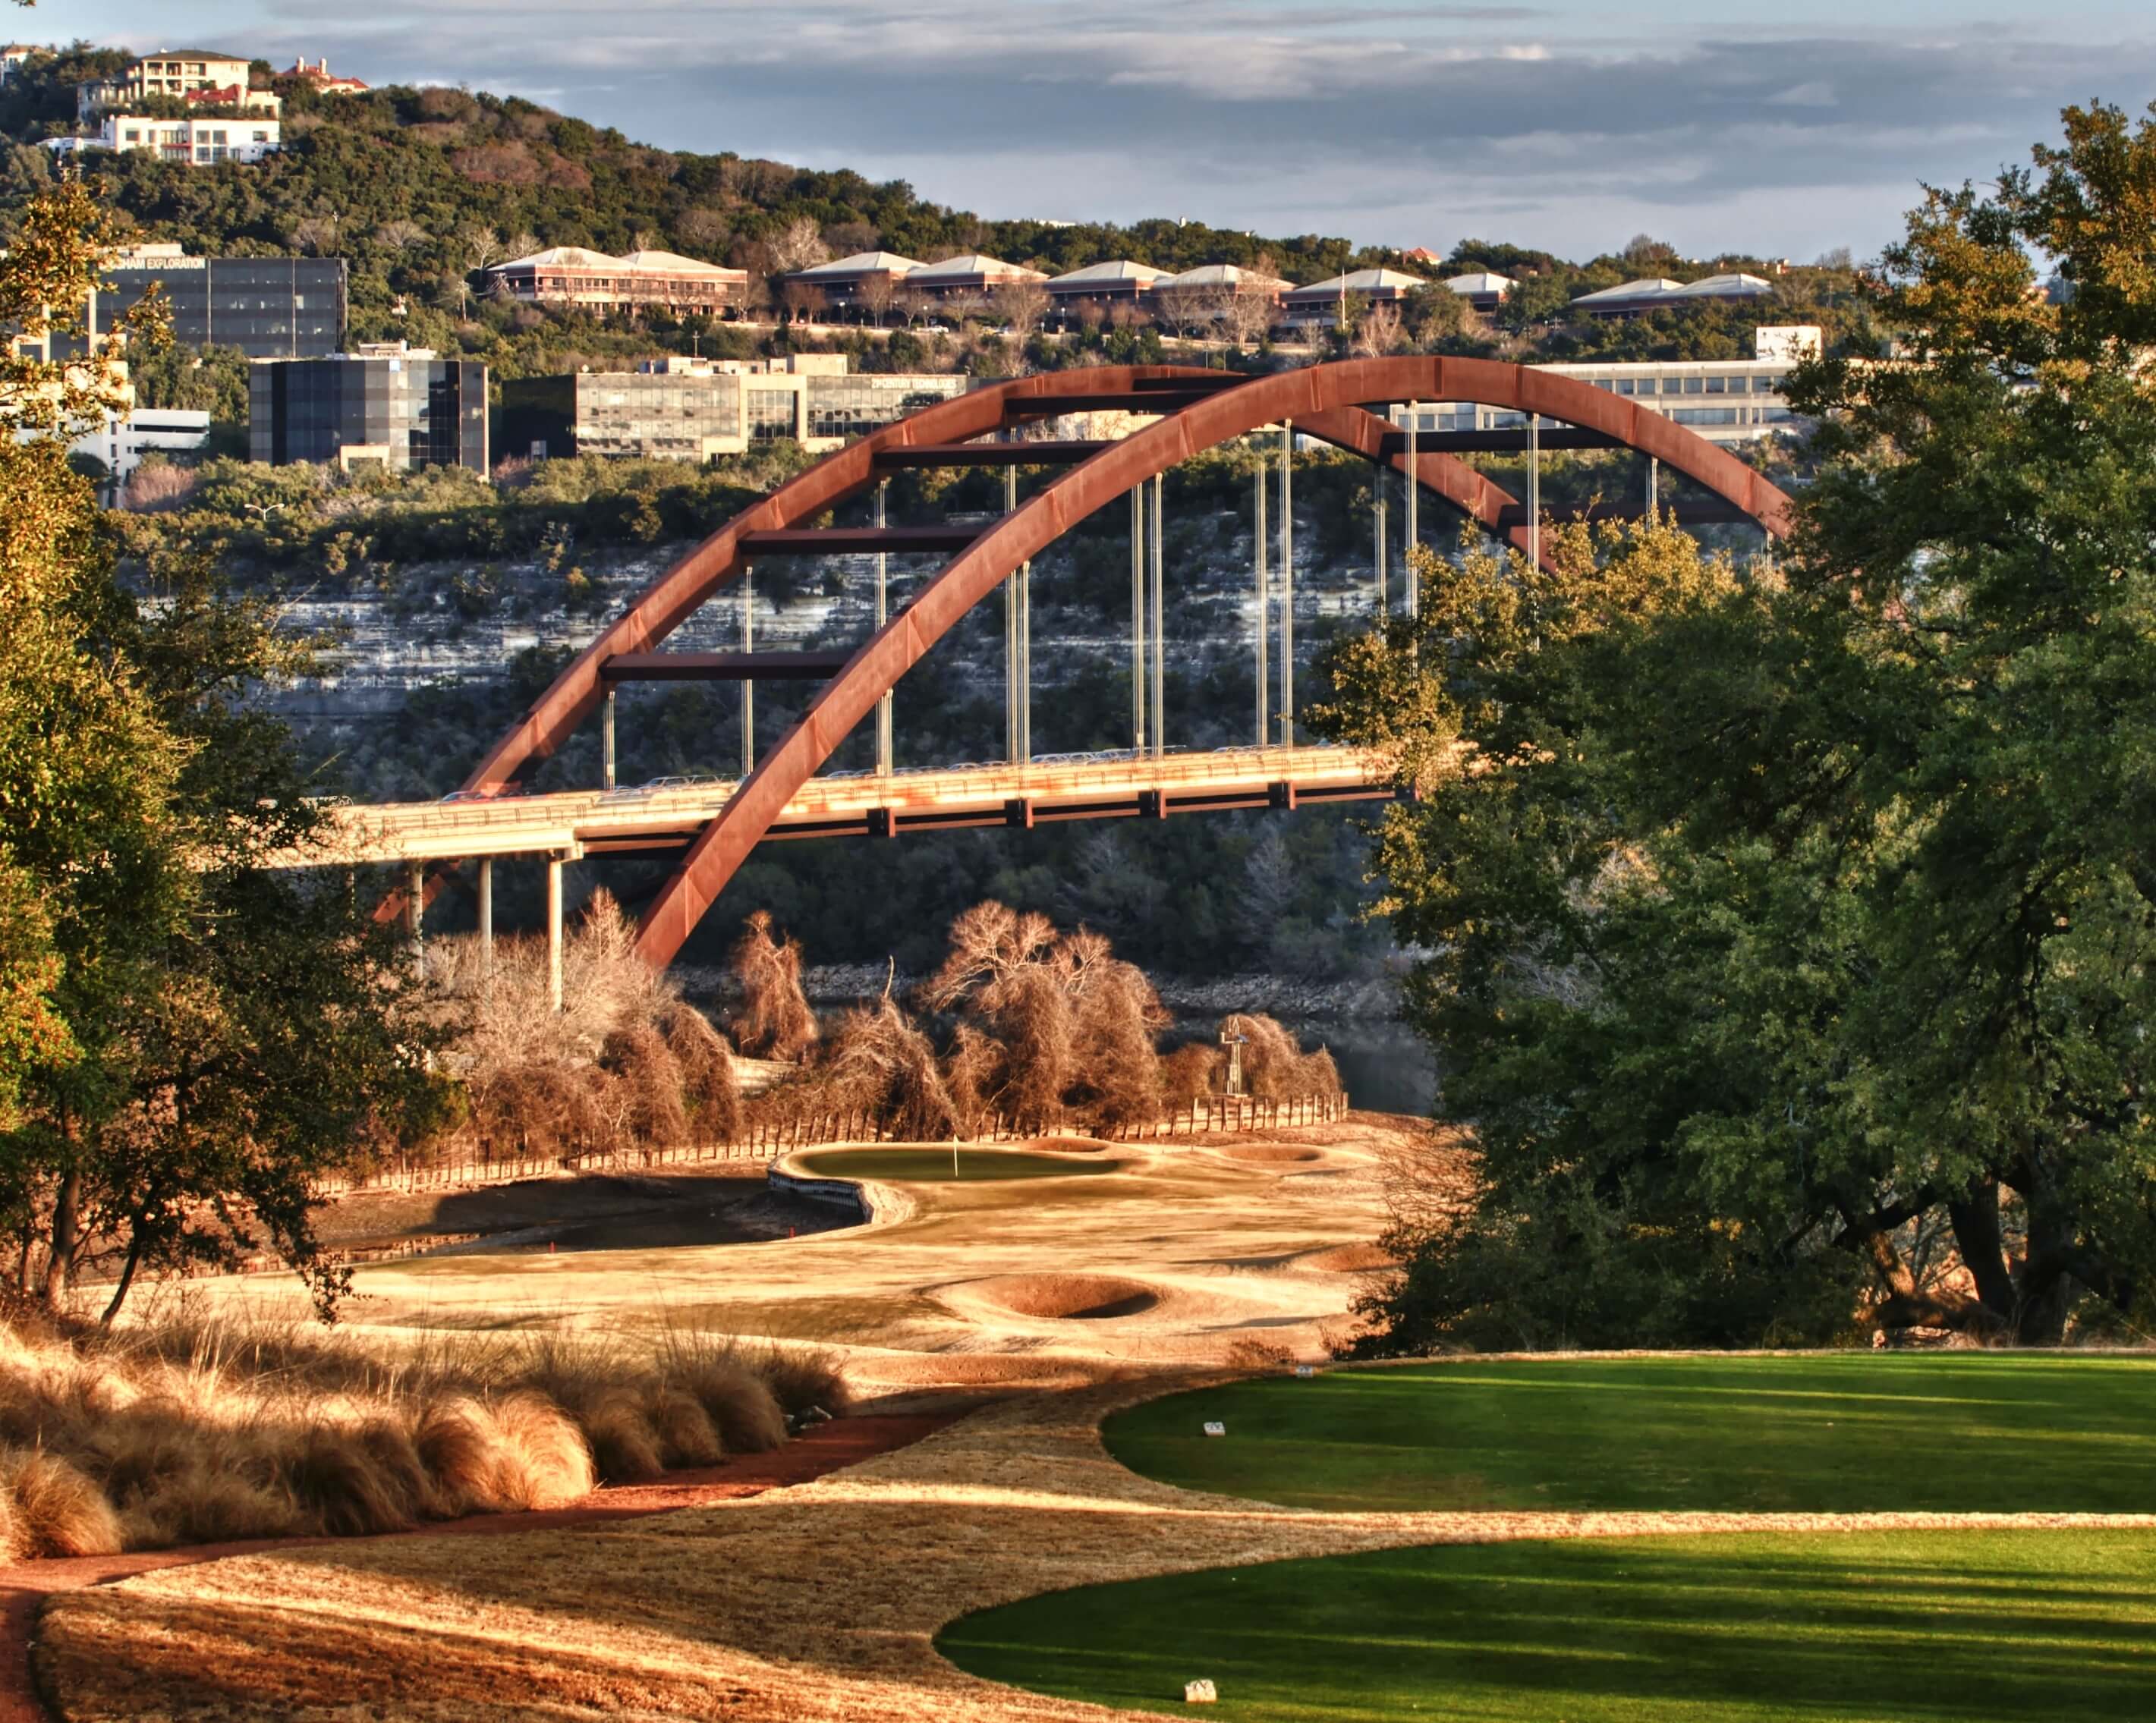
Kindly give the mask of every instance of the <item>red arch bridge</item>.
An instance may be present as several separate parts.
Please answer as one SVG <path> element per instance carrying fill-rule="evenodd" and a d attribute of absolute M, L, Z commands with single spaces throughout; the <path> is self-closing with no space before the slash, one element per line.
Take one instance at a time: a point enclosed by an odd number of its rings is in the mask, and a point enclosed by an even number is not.
<path fill-rule="evenodd" d="M 1541 556 L 1540 454 L 1544 449 L 1627 447 L 1692 480 L 1714 500 L 1676 507 L 1680 522 L 1749 521 L 1779 538 L 1790 528 L 1790 499 L 1743 462 L 1651 409 L 1569 378 L 1495 361 L 1419 356 L 1341 362 L 1259 377 L 1181 367 L 1101 367 L 1034 376 L 982 388 L 917 412 L 835 452 L 734 518 L 660 576 L 571 664 L 446 803 L 341 808 L 335 840 L 292 864 L 404 864 L 408 879 L 377 913 L 413 924 L 459 864 L 476 863 L 481 940 L 491 940 L 491 864 L 502 855 L 545 859 L 548 932 L 558 990 L 562 863 L 589 854 L 678 850 L 679 859 L 642 918 L 638 949 L 656 967 L 669 962 L 756 844 L 769 837 L 897 834 L 908 830 L 1343 800 L 1392 794 L 1381 773 L 1350 751 L 1297 745 L 1294 705 L 1292 449 L 1296 436 L 1330 443 L 1404 475 L 1407 543 L 1424 491 L 1535 557 Z M 1258 614 L 1254 746 L 1197 755 L 1171 751 L 1163 741 L 1162 474 L 1204 449 L 1263 433 L 1277 435 L 1277 482 L 1261 462 L 1253 497 Z M 1125 497 L 1131 511 L 1132 749 L 1111 756 L 1034 757 L 1030 743 L 1029 578 L 1031 559 L 1086 517 Z M 736 782 L 701 781 L 627 790 L 614 787 L 614 689 L 625 680 L 738 680 L 747 720 L 757 679 L 820 683 L 798 721 Z M 919 773 L 892 770 L 891 690 L 961 617 L 1001 588 L 1006 592 L 1006 763 Z M 659 649 L 682 622 L 766 558 L 844 552 L 876 555 L 876 628 L 851 653 L 756 652 L 745 602 L 740 652 L 695 653 Z M 1006 512 L 987 525 L 893 526 L 886 521 L 887 479 L 894 470 L 998 466 L 1006 473 Z M 522 782 L 595 715 L 602 729 L 603 786 L 596 791 L 525 795 Z M 1475 402 L 1522 415 L 1519 430 L 1424 433 L 1372 408 L 1431 401 Z M 1069 415 L 1116 410 L 1135 416 L 1136 430 L 1106 443 L 1024 440 L 1025 429 Z M 885 603 L 888 555 L 949 552 L 951 559 L 894 615 Z M 874 713 L 878 767 L 863 775 L 817 776 L 834 750 Z M 1527 454 L 1529 496 L 1514 498 L 1460 458 L 1493 449 Z M 813 528 L 802 524 L 865 492 L 872 497 L 872 526 Z M 1018 466 L 1065 469 L 1019 505 L 1014 493 Z M 1384 605 L 1383 513 L 1379 513 L 1377 604 Z M 1279 628 L 1268 673 L 1269 616 Z M 1415 605 L 1410 569 L 1401 602 Z"/>

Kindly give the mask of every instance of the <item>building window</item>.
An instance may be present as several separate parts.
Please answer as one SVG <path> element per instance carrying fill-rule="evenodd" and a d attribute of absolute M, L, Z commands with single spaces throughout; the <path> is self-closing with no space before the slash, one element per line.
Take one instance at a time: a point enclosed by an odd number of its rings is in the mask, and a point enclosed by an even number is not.
<path fill-rule="evenodd" d="M 747 395 L 748 434 L 752 441 L 792 439 L 795 437 L 795 392 L 790 390 L 751 389 Z"/>
<path fill-rule="evenodd" d="M 1711 377 L 1704 379 L 1705 392 L 1711 395 L 1717 395 L 1727 392 L 1729 379 L 1722 377 Z"/>

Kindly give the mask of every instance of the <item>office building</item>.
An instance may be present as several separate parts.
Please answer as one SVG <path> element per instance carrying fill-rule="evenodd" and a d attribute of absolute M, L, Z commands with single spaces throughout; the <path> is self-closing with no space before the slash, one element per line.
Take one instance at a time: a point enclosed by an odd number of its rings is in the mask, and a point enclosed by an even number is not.
<path fill-rule="evenodd" d="M 1446 279 L 1442 284 L 1456 295 L 1466 300 L 1476 310 L 1485 315 L 1496 311 L 1514 285 L 1512 279 L 1491 271 L 1471 272 Z"/>
<path fill-rule="evenodd" d="M 198 347 L 235 346 L 250 359 L 327 356 L 344 347 L 347 305 L 346 264 L 336 258 L 205 258 L 187 256 L 177 244 L 151 243 L 121 253 L 104 273 L 103 284 L 87 307 L 89 332 L 100 333 L 155 288 L 162 290 L 175 342 Z"/>
<path fill-rule="evenodd" d="M 1044 283 L 1049 279 L 1044 273 L 978 254 L 968 254 L 910 269 L 902 280 L 905 287 L 937 300 L 988 296 L 1006 285 Z"/>
<path fill-rule="evenodd" d="M 1424 277 L 1389 268 L 1375 268 L 1343 274 L 1305 287 L 1290 289 L 1280 295 L 1288 322 L 1306 325 L 1330 325 L 1337 322 L 1343 305 L 1351 299 L 1363 305 L 1398 305 L 1429 284 Z"/>
<path fill-rule="evenodd" d="M 1756 358 L 1749 360 L 1548 364 L 1532 368 L 1576 379 L 1661 413 L 1712 443 L 1747 442 L 1768 434 L 1797 433 L 1804 428 L 1781 396 L 1781 386 L 1807 347 L 1816 352 L 1816 328 L 1761 328 L 1755 335 Z M 1404 429 L 1413 416 L 1419 433 L 1525 429 L 1527 414 L 1471 403 L 1426 403 L 1393 408 L 1390 417 Z M 1560 422 L 1543 418 L 1543 427 L 1553 428 Z"/>
<path fill-rule="evenodd" d="M 676 315 L 721 315 L 740 311 L 746 296 L 747 271 L 711 264 L 665 251 L 642 249 L 619 257 L 582 247 L 561 246 L 491 266 L 483 272 L 492 290 L 520 302 L 582 308 L 601 312 L 658 309 Z"/>
<path fill-rule="evenodd" d="M 886 284 L 895 291 L 904 285 L 912 273 L 924 267 L 920 262 L 881 250 L 856 254 L 790 274 L 785 279 L 788 283 L 817 290 L 831 307 L 860 305 L 864 289 L 871 281 Z M 882 289 L 870 290 L 871 296 Z"/>
<path fill-rule="evenodd" d="M 306 462 L 357 469 L 408 470 L 429 465 L 462 465 L 483 474 L 490 469 L 486 367 L 478 362 L 442 359 L 431 351 L 397 343 L 363 344 L 357 352 L 316 358 L 264 360 L 252 367 L 249 396 L 250 457 L 274 465 Z"/>
<path fill-rule="evenodd" d="M 504 454 L 544 459 L 588 454 L 700 461 L 743 452 L 755 443 L 791 439 L 817 453 L 827 452 L 921 408 L 965 392 L 969 380 L 954 374 L 849 374 L 844 355 L 798 355 L 767 361 L 715 361 L 676 356 L 647 362 L 633 372 L 580 373 L 506 381 L 502 387 L 501 444 Z"/>
<path fill-rule="evenodd" d="M 1737 303 L 1773 297 L 1774 285 L 1762 278 L 1742 273 L 1724 273 L 1686 284 L 1664 278 L 1642 279 L 1579 296 L 1571 301 L 1572 310 L 1604 321 L 1707 303 Z"/>

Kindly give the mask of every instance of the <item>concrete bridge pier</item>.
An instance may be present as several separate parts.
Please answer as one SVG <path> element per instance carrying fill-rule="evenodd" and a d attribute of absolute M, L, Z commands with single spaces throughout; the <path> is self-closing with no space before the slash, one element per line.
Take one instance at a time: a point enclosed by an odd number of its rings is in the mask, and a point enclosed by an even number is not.
<path fill-rule="evenodd" d="M 482 977 L 490 978 L 494 970 L 493 862 L 491 857 L 482 857 L 476 863 L 476 882 L 478 931 Z"/>

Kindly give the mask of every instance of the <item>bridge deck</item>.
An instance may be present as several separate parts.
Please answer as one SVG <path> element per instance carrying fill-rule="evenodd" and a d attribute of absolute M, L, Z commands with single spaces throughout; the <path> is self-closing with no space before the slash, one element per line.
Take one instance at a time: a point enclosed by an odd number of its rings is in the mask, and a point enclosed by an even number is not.
<path fill-rule="evenodd" d="M 810 779 L 783 813 L 771 837 L 896 835 L 910 831 L 1177 813 L 1379 797 L 1392 793 L 1382 765 L 1354 749 L 1309 746 L 1168 754 L 1158 758 L 1126 755 L 1046 757 L 1027 765 L 998 764 L 896 772 L 825 775 Z M 565 856 L 680 848 L 719 813 L 738 787 L 730 779 L 685 784 L 337 808 L 333 838 L 319 849 L 277 858 L 278 865 L 304 866 L 445 860 L 542 853 Z"/>

